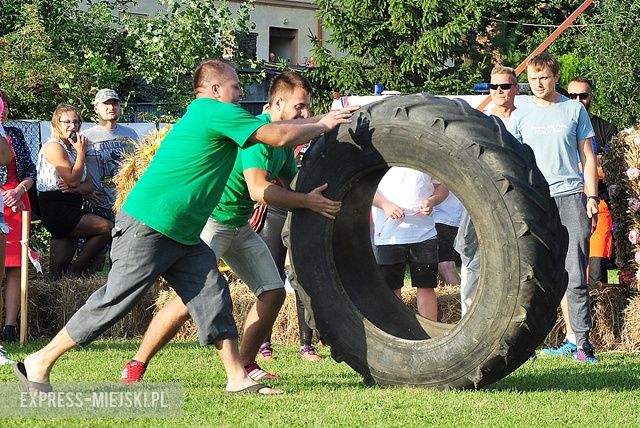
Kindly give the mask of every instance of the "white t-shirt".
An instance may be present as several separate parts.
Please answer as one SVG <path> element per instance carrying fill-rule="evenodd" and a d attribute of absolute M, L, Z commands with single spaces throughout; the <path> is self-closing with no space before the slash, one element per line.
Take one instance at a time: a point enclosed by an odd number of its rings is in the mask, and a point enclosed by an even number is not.
<path fill-rule="evenodd" d="M 441 203 L 434 207 L 433 216 L 435 223 L 438 223 L 456 227 L 459 226 L 464 207 L 457 197 L 450 191 L 448 197 Z"/>
<path fill-rule="evenodd" d="M 421 201 L 431 196 L 434 191 L 434 184 L 440 184 L 430 176 L 424 173 L 409 168 L 399 167 L 392 167 L 385 175 L 380 182 L 377 191 L 384 197 L 405 210 L 405 217 L 396 220 L 388 219 L 383 210 L 372 206 L 372 216 L 374 227 L 374 245 L 385 245 L 404 244 L 421 242 L 436 237 L 435 223 L 432 216 L 428 216 L 418 213 L 419 205 Z"/>

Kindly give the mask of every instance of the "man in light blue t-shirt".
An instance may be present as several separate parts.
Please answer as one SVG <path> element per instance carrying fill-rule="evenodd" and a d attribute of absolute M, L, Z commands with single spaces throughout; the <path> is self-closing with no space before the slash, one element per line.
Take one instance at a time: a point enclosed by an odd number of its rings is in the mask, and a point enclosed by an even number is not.
<path fill-rule="evenodd" d="M 569 283 L 561 305 L 565 323 L 573 328 L 576 337 L 569 338 L 558 348 L 542 349 L 544 355 L 572 355 L 577 361 L 594 363 L 598 361 L 589 340 L 591 325 L 590 303 L 586 275 L 586 269 L 589 253 L 589 241 L 591 230 L 591 218 L 598 213 L 597 173 L 596 162 L 591 143 L 594 134 L 587 111 L 580 103 L 563 96 L 554 90 L 559 78 L 559 65 L 556 59 L 546 52 L 532 58 L 527 67 L 528 79 L 533 95 L 519 106 L 512 114 L 508 126 L 509 131 L 521 142 L 530 146 L 535 155 L 537 164 L 549 185 L 550 193 L 557 205 L 562 223 L 567 229 L 569 237 L 569 249 L 564 264 L 569 276 Z"/>

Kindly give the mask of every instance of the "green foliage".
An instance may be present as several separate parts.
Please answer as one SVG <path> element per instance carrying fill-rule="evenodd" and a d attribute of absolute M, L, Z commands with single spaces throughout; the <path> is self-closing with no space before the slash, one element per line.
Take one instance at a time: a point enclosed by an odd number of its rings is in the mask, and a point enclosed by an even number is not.
<path fill-rule="evenodd" d="M 48 256 L 49 252 L 51 236 L 50 232 L 43 226 L 41 222 L 36 222 L 32 224 L 30 232 L 30 242 L 29 244 L 30 248 L 38 252 L 40 256 Z"/>
<path fill-rule="evenodd" d="M 455 86 L 460 82 L 460 70 L 470 59 L 476 49 L 476 43 L 473 34 L 481 24 L 481 10 L 475 2 L 458 0 L 447 2 L 425 1 L 366 1 L 362 2 L 318 0 L 319 13 L 331 33 L 328 41 L 339 49 L 349 54 L 343 58 L 333 58 L 329 51 L 318 46 L 314 53 L 317 67 L 315 74 L 333 88 L 348 89 L 362 93 L 369 92 L 373 83 L 404 92 L 418 90 L 433 90 L 441 79 L 445 79 Z"/>
<path fill-rule="evenodd" d="M 97 2 L 89 1 L 87 10 L 78 10 L 78 0 L 61 0 L 54 2 L 42 0 L 29 0 L 21 3 L 19 7 L 14 4 L 5 11 L 0 20 L 2 35 L 0 39 L 0 82 L 12 99 L 14 117 L 25 117 L 37 119 L 49 119 L 53 110 L 58 103 L 63 102 L 79 105 L 87 120 L 92 112 L 91 100 L 99 87 L 123 88 L 126 84 L 126 73 L 121 54 L 116 53 L 122 48 L 124 34 L 113 29 L 119 21 L 111 12 L 114 8 L 126 6 L 130 1 L 114 0 Z"/>
<path fill-rule="evenodd" d="M 141 96 L 146 101 L 174 102 L 176 111 L 184 107 L 192 97 L 190 75 L 202 59 L 222 56 L 224 49 L 233 50 L 233 58 L 240 67 L 258 67 L 257 63 L 246 58 L 237 50 L 240 39 L 250 31 L 249 13 L 252 9 L 251 1 L 242 3 L 233 15 L 226 0 L 215 4 L 207 0 L 163 0 L 166 11 L 146 20 L 123 13 L 134 0 L 90 0 L 82 2 L 84 6 L 80 10 L 78 0 L 27 0 L 4 2 L 0 11 L 0 84 L 12 100 L 14 117 L 25 117 L 44 120 L 49 119 L 56 105 L 62 102 L 79 105 L 86 121 L 93 115 L 92 101 L 97 89 L 105 87 L 116 89 L 124 98 Z M 261 78 L 260 73 L 251 78 Z"/>
<path fill-rule="evenodd" d="M 547 2 L 489 0 L 440 2 L 434 1 L 362 1 L 346 0 L 338 1 L 318 0 L 319 13 L 331 34 L 327 41 L 348 54 L 343 57 L 336 58 L 316 40 L 314 53 L 317 67 L 311 74 L 314 83 L 326 90 L 350 90 L 356 93 L 370 93 L 372 84 L 379 83 L 385 87 L 406 93 L 424 91 L 453 94 L 470 93 L 473 83 L 487 79 L 493 64 L 498 63 L 516 67 L 555 28 L 525 25 L 529 23 L 547 25 L 559 25 L 576 7 L 575 1 L 564 0 Z M 571 51 L 577 32 L 568 29 L 554 44 L 557 53 L 562 54 Z"/>
<path fill-rule="evenodd" d="M 600 0 L 597 5 L 594 16 L 589 19 L 584 35 L 580 40 L 580 50 L 589 58 L 590 68 L 585 74 L 595 82 L 594 99 L 594 112 L 613 122 L 620 128 L 634 127 L 640 122 L 640 102 L 637 93 L 640 83 L 639 65 L 640 61 L 640 2 L 633 0 Z"/>
<path fill-rule="evenodd" d="M 497 63 L 516 67 L 561 23 L 577 8 L 576 1 L 564 0 L 545 2 L 491 0 L 438 2 L 434 1 L 364 1 L 344 0 L 338 1 L 318 0 L 319 13 L 331 33 L 327 41 L 348 54 L 335 58 L 328 49 L 315 41 L 315 57 L 318 68 L 310 75 L 316 85 L 326 90 L 350 90 L 359 94 L 370 93 L 373 83 L 380 83 L 385 87 L 406 93 L 424 91 L 440 94 L 462 94 L 471 92 L 473 83 L 487 80 L 492 66 Z M 552 44 L 550 51 L 558 56 L 574 52 L 579 30 L 570 27 Z M 584 69 L 584 63 L 573 64 L 572 70 Z M 564 58 L 569 63 L 579 56 Z M 592 12 L 589 8 L 583 16 Z"/>
<path fill-rule="evenodd" d="M 167 9 L 148 19 L 132 17 L 123 20 L 123 25 L 129 35 L 125 50 L 133 75 L 141 77 L 147 84 L 151 84 L 161 89 L 163 101 L 174 101 L 178 109 L 186 106 L 192 97 L 191 76 L 198 63 L 207 58 L 221 57 L 226 52 L 232 52 L 234 61 L 237 65 L 255 67 L 257 64 L 244 56 L 238 49 L 238 40 L 253 28 L 248 16 L 253 7 L 253 2 L 243 2 L 233 17 L 227 1 L 212 2 L 207 0 L 160 0 Z"/>

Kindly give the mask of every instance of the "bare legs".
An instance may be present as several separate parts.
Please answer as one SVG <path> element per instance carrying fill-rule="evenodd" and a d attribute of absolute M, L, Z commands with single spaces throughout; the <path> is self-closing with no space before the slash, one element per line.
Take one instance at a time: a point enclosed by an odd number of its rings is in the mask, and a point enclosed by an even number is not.
<path fill-rule="evenodd" d="M 285 290 L 274 290 L 262 293 L 250 310 L 244 324 L 243 339 L 241 344 L 240 353 L 241 362 L 243 367 L 253 361 L 263 340 L 271 329 L 285 298 Z M 133 359 L 147 364 L 159 350 L 174 337 L 179 329 L 189 317 L 188 310 L 180 298 L 175 297 L 156 314 L 145 333 L 141 344 Z"/>
<path fill-rule="evenodd" d="M 77 345 L 71 338 L 64 327 L 47 345 L 38 351 L 25 357 L 24 364 L 30 381 L 45 383 L 49 382 L 49 378 L 51 370 L 56 361 L 66 352 Z"/>
<path fill-rule="evenodd" d="M 156 313 L 144 334 L 142 342 L 137 352 L 132 359 L 147 364 L 159 350 L 173 338 L 180 328 L 189 318 L 189 314 L 187 308 L 179 297 L 175 297 L 157 313 Z"/>
<path fill-rule="evenodd" d="M 447 284 L 454 285 L 460 285 L 460 277 L 456 270 L 456 266 L 454 261 L 444 261 L 438 263 L 438 276 L 441 281 Z"/>
<path fill-rule="evenodd" d="M 286 296 L 285 289 L 279 289 L 264 292 L 258 298 L 248 313 L 244 324 L 242 341 L 240 347 L 240 357 L 243 365 L 246 365 L 254 361 L 260 346 L 265 338 L 271 330 Z"/>
<path fill-rule="evenodd" d="M 566 292 L 561 301 L 561 305 L 560 305 L 563 318 L 565 323 L 566 329 L 566 334 L 569 335 L 573 335 L 575 334 L 572 328 L 569 315 L 569 314 L 567 297 Z"/>
<path fill-rule="evenodd" d="M 6 276 L 5 303 L 5 325 L 17 326 L 17 318 L 20 307 L 20 268 L 13 267 L 5 269 Z"/>
<path fill-rule="evenodd" d="M 422 316 L 428 319 L 433 321 L 437 321 L 438 311 L 437 297 L 434 288 L 428 288 L 418 287 L 417 290 L 417 305 L 418 313 Z"/>
<path fill-rule="evenodd" d="M 425 318 L 433 321 L 437 321 L 438 311 L 437 295 L 434 288 L 429 288 L 417 287 L 417 305 L 418 313 Z M 392 292 L 402 301 L 402 296 L 401 289 L 396 289 Z"/>
<path fill-rule="evenodd" d="M 49 276 L 52 281 L 58 279 L 66 273 L 72 276 L 77 276 L 84 273 L 98 255 L 103 253 L 104 249 L 111 240 L 111 231 L 113 227 L 113 222 L 93 214 L 85 214 L 73 230 L 68 237 L 52 239 L 51 243 L 50 260 L 50 271 Z M 83 249 L 78 255 L 75 261 L 72 260 L 76 251 L 79 237 L 86 239 Z"/>
<path fill-rule="evenodd" d="M 64 327 L 45 347 L 35 353 L 31 354 L 26 357 L 24 362 L 29 381 L 45 383 L 49 381 L 50 373 L 56 361 L 66 352 L 77 345 L 70 336 Z M 227 339 L 215 341 L 215 346 L 223 364 L 227 377 L 226 391 L 237 391 L 257 383 L 249 378 L 239 360 L 239 353 L 236 340 Z M 269 395 L 279 394 L 283 392 L 281 391 L 269 388 L 264 388 L 258 392 Z"/>

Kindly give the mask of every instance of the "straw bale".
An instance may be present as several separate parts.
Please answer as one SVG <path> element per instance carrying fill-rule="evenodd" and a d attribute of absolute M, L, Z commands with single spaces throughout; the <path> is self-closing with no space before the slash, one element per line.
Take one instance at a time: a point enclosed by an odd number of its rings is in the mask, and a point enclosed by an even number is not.
<path fill-rule="evenodd" d="M 297 344 L 299 340 L 297 313 L 294 293 L 287 293 L 286 299 L 274 324 L 272 332 L 272 342 L 280 344 Z M 460 313 L 459 286 L 442 286 L 435 289 L 438 294 L 440 321 L 452 324 L 460 320 Z M 234 307 L 233 312 L 236 322 L 240 328 L 249 310 L 255 301 L 255 296 L 239 279 L 230 283 L 230 289 Z M 197 340 L 197 329 L 190 319 L 179 331 L 175 338 L 179 340 Z M 403 290 L 403 301 L 416 310 L 416 290 L 405 286 Z M 172 290 L 161 290 L 155 303 L 157 308 L 162 308 L 176 293 Z"/>
<path fill-rule="evenodd" d="M 590 292 L 593 324 L 590 336 L 590 340 L 598 352 L 619 349 L 621 341 L 624 319 L 624 310 L 628 300 L 628 291 L 626 287 L 611 286 L 602 288 L 592 289 Z M 562 343 L 566 334 L 565 324 L 560 309 L 557 310 L 557 319 L 555 324 L 545 341 L 546 346 L 557 346 Z"/>
<path fill-rule="evenodd" d="M 622 331 L 622 341 L 620 348 L 625 351 L 640 351 L 640 294 L 635 294 L 629 299 L 628 304 L 624 312 L 624 316 L 625 322 Z"/>
<path fill-rule="evenodd" d="M 55 335 L 95 290 L 101 287 L 106 282 L 106 278 L 97 276 L 82 278 L 65 278 L 55 281 L 50 281 L 43 277 L 38 277 L 29 281 L 29 338 L 49 337 Z M 152 317 L 152 309 L 157 289 L 153 286 L 143 299 L 121 320 L 103 334 L 101 338 L 127 338 L 138 337 L 142 335 Z"/>
<path fill-rule="evenodd" d="M 155 154 L 161 142 L 172 127 L 166 126 L 159 130 L 154 130 L 134 143 L 134 150 L 125 156 L 125 159 L 121 165 L 118 174 L 114 177 L 114 181 L 116 188 L 116 200 L 114 206 L 114 211 L 119 211 L 129 193 L 148 166 L 151 160 Z"/>
<path fill-rule="evenodd" d="M 440 284 L 435 290 L 438 300 L 438 321 L 443 323 L 452 324 L 457 323 L 461 318 L 460 289 L 459 285 Z M 405 286 L 401 289 L 403 301 L 417 312 L 417 303 L 416 299 L 417 295 L 416 288 Z"/>
<path fill-rule="evenodd" d="M 282 344 L 289 344 L 298 343 L 298 329 L 295 297 L 293 293 L 287 293 L 286 299 L 273 327 L 272 338 L 272 342 Z M 256 300 L 254 295 L 245 284 L 238 280 L 233 280 L 230 284 L 230 290 L 233 303 L 233 314 L 241 334 L 241 327 L 250 309 Z M 176 340 L 198 340 L 197 329 L 191 318 L 181 328 L 175 336 Z M 155 305 L 157 309 L 164 307 L 170 299 L 176 296 L 174 289 L 167 289 L 159 292 Z"/>
<path fill-rule="evenodd" d="M 66 278 L 52 282 L 40 277 L 31 280 L 29 290 L 29 338 L 35 338 L 53 335 L 60 329 L 95 290 L 104 284 L 105 277 L 94 276 L 81 279 Z M 634 294 L 629 298 L 626 287 L 608 287 L 591 291 L 593 320 L 591 340 L 598 351 L 613 350 L 640 351 L 640 295 Z M 144 332 L 154 312 L 165 305 L 176 294 L 160 280 L 131 312 L 104 334 L 102 338 L 125 338 L 140 337 Z M 294 293 L 287 293 L 287 297 L 273 328 L 272 342 L 282 344 L 298 344 L 297 314 Z M 459 286 L 446 286 L 437 287 L 439 311 L 439 321 L 446 323 L 457 323 L 460 319 Z M 253 293 L 240 281 L 230 275 L 230 289 L 234 307 L 233 315 L 240 327 L 255 300 Z M 564 323 L 559 310 L 557 322 L 546 340 L 546 345 L 555 346 L 561 343 L 565 335 Z M 197 340 L 197 329 L 190 319 L 181 329 L 175 338 L 181 340 Z M 403 301 L 416 310 L 416 290 L 410 287 L 403 287 Z"/>

